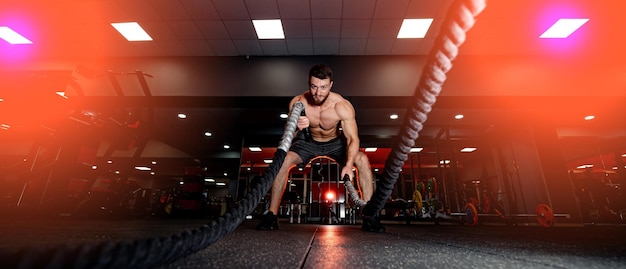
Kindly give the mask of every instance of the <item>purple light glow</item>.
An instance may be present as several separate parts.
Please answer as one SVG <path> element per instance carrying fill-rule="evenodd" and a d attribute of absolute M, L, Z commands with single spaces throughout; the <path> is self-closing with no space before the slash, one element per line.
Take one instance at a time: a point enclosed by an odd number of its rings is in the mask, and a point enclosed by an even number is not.
<path fill-rule="evenodd" d="M 574 5 L 574 3 L 566 3 L 562 2 L 557 6 L 548 6 L 537 16 L 537 20 L 534 26 L 537 38 L 558 21 L 565 18 L 589 18 L 589 14 L 586 13 L 584 9 Z M 566 38 L 541 38 L 541 49 L 545 50 L 554 55 L 568 55 L 575 51 L 579 51 L 589 43 L 589 33 L 584 26 L 575 31 Z"/>

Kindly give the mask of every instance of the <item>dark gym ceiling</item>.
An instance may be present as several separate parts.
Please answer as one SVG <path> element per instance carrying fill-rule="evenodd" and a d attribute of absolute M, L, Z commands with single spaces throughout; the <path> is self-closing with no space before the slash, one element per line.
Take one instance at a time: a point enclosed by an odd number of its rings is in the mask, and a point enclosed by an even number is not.
<path fill-rule="evenodd" d="M 15 55 L 16 47 L 0 42 L 3 80 L 11 80 L 15 71 L 56 69 L 49 63 L 58 60 L 69 62 L 87 59 L 144 59 L 170 57 L 260 58 L 264 61 L 287 58 L 337 61 L 338 57 L 405 58 L 423 58 L 431 49 L 451 1 L 410 0 L 119 0 L 5 0 L 0 3 L 0 24 L 28 33 L 34 44 L 19 48 L 26 56 Z M 554 118 L 563 141 L 571 144 L 567 150 L 572 159 L 588 158 L 587 150 L 576 152 L 581 142 L 590 143 L 586 148 L 594 148 L 603 143 L 624 148 L 626 126 L 620 116 L 626 100 L 626 38 L 624 33 L 626 2 L 619 0 L 584 0 L 572 1 L 514 0 L 510 1 L 491 1 L 470 32 L 439 100 L 418 140 L 418 145 L 432 152 L 435 140 L 451 138 L 455 147 L 472 146 L 483 143 L 494 128 L 506 129 L 512 118 L 532 120 Z M 139 97 L 116 97 L 85 94 L 82 101 L 95 111 L 106 110 L 109 105 L 136 109 L 137 103 L 150 102 L 149 108 L 139 111 L 150 129 L 145 149 L 133 161 L 144 162 L 158 158 L 161 174 L 174 175 L 196 158 L 211 168 L 211 172 L 220 173 L 221 159 L 238 166 L 240 151 L 249 158 L 246 146 L 276 147 L 285 122 L 277 116 L 285 111 L 291 93 L 256 93 L 236 92 L 214 96 L 203 94 L 201 90 L 185 88 L 160 91 L 156 86 L 147 98 L 138 79 L 134 84 Z M 347 97 L 355 104 L 363 147 L 391 147 L 414 86 L 388 96 L 369 88 Z M 590 18 L 589 22 L 566 40 L 540 40 L 539 35 L 559 17 Z M 431 28 L 424 39 L 397 39 L 396 34 L 404 18 L 434 18 Z M 129 43 L 112 29 L 110 22 L 138 21 L 154 40 L 150 42 Z M 282 40 L 258 40 L 250 19 L 278 19 L 282 20 L 286 38 Z M 0 138 L 7 144 L 28 136 L 38 136 L 48 131 L 38 123 L 35 127 L 16 124 L 9 130 L 0 130 Z M 0 122 L 29 106 L 27 101 L 11 105 L 10 98 L 0 96 Z M 54 113 L 37 108 L 28 108 L 37 111 L 35 118 L 53 117 Z M 386 154 L 370 155 L 375 166 L 382 166 Z M 597 123 L 590 123 L 580 119 L 587 114 L 597 114 Z M 2 87 L 0 94 L 15 95 L 14 88 Z M 174 116 L 184 110 L 189 117 L 182 121 Z M 40 93 L 21 92 L 18 97 L 29 98 Z M 466 115 L 462 122 L 452 117 L 459 113 Z M 210 129 L 215 136 L 208 138 L 201 134 Z M 134 153 L 117 153 L 122 158 L 131 158 Z M 389 119 L 391 112 L 401 117 L 394 121 Z M 4 147 L 3 153 L 11 156 L 11 147 Z M 173 164 L 171 169 L 164 169 L 167 163 Z M 228 150 L 222 148 L 226 143 L 232 147 Z"/>

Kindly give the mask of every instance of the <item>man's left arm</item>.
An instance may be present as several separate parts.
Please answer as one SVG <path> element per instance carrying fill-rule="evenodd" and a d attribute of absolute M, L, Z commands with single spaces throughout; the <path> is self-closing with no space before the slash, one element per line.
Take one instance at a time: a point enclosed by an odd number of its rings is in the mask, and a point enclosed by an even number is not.
<path fill-rule="evenodd" d="M 345 100 L 345 101 L 338 103 L 335 108 L 341 120 L 341 123 L 343 134 L 346 138 L 347 145 L 346 152 L 346 162 L 345 166 L 342 170 L 342 177 L 346 174 L 348 174 L 352 180 L 353 176 L 352 169 L 354 162 L 359 150 L 360 146 L 360 142 L 358 134 L 358 129 L 355 116 L 355 111 L 353 106 L 349 101 Z"/>

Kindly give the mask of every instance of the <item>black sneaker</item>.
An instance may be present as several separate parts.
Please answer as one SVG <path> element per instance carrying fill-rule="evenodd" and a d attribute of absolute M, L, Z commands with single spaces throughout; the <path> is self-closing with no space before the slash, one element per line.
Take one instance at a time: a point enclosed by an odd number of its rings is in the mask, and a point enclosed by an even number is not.
<path fill-rule="evenodd" d="M 362 230 L 368 232 L 383 233 L 386 231 L 385 227 L 380 224 L 380 219 L 376 216 L 363 216 Z"/>
<path fill-rule="evenodd" d="M 270 211 L 263 215 L 262 214 L 262 219 L 260 223 L 257 225 L 257 229 L 260 230 L 270 230 L 279 229 L 278 220 L 277 216 L 273 214 L 274 213 Z"/>

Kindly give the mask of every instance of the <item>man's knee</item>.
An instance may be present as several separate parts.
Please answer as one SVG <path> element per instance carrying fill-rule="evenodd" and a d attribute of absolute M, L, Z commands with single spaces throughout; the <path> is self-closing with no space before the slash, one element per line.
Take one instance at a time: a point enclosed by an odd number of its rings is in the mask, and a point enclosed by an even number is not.
<path fill-rule="evenodd" d="M 357 167 L 362 168 L 369 167 L 369 160 L 366 154 L 362 152 L 359 151 L 355 159 L 355 165 L 356 163 Z"/>

